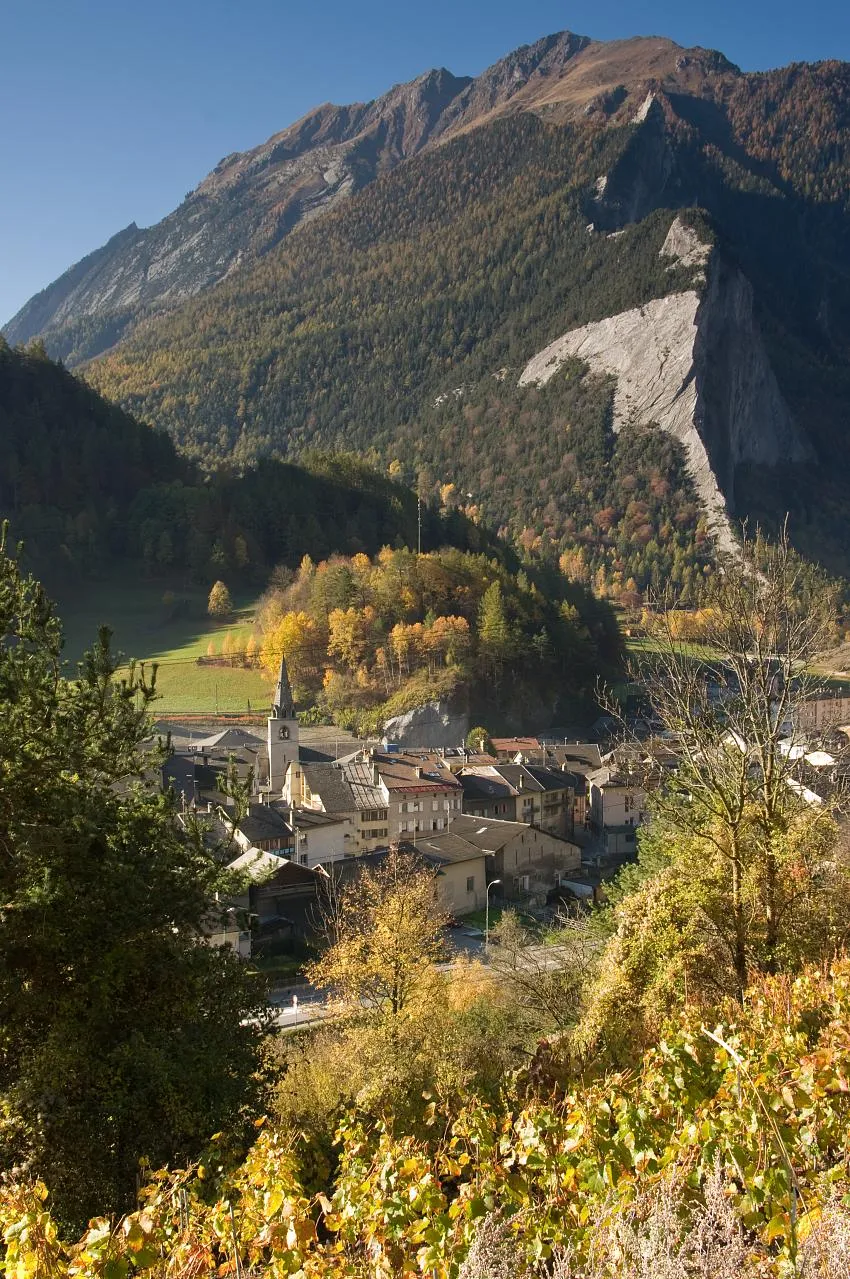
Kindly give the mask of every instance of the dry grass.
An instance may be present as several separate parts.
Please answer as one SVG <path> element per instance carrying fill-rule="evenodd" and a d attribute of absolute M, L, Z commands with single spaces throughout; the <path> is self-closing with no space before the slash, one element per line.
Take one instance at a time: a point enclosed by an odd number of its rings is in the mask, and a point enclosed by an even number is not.
<path fill-rule="evenodd" d="M 497 1213 L 483 1219 L 459 1273 L 459 1279 L 528 1279 L 545 1274 L 548 1279 L 769 1279 L 780 1274 L 768 1255 L 748 1236 L 734 1208 L 722 1170 L 717 1166 L 705 1184 L 700 1201 L 694 1206 L 682 1183 L 670 1180 L 624 1204 L 614 1200 L 585 1240 L 585 1256 L 582 1260 L 571 1249 L 559 1249 L 544 1268 L 525 1262 L 516 1234 Z M 850 1211 L 835 1200 L 821 1216 L 800 1248 L 797 1272 L 799 1279 L 847 1279 L 850 1274 Z"/>

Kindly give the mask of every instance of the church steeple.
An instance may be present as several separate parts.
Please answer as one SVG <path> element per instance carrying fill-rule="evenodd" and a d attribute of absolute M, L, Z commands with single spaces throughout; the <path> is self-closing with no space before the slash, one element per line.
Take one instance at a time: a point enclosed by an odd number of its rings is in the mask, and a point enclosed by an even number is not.
<path fill-rule="evenodd" d="M 272 709 L 272 718 L 278 719 L 295 720 L 294 701 L 291 690 L 285 658 L 282 654 L 279 674 Z"/>
<path fill-rule="evenodd" d="M 270 715 L 267 720 L 267 741 L 269 768 L 269 790 L 271 794 L 282 795 L 290 800 L 293 794 L 298 794 L 300 779 L 298 764 L 299 757 L 298 744 L 298 723 L 285 658 L 282 657 L 278 679 Z"/>

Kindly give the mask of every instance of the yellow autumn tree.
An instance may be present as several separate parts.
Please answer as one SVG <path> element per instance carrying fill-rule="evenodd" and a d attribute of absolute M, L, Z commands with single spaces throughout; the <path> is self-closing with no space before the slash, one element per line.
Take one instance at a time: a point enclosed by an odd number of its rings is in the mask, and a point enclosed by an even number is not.
<path fill-rule="evenodd" d="M 302 686 L 311 686 L 319 680 L 326 649 L 323 638 L 314 619 L 305 611 L 284 613 L 277 624 L 266 633 L 260 655 L 261 665 L 271 678 L 276 679 L 280 666 L 281 658 L 285 657 L 291 681 Z"/>
<path fill-rule="evenodd" d="M 319 960 L 308 967 L 308 977 L 315 986 L 330 988 L 341 1001 L 359 1014 L 365 1007 L 396 1018 L 411 1012 L 419 996 L 433 981 L 434 965 L 445 956 L 444 929 L 449 917 L 438 899 L 435 873 L 414 856 L 393 845 L 381 865 L 364 869 L 356 879 L 328 902 L 325 919 L 328 948 Z"/>
<path fill-rule="evenodd" d="M 369 642 L 376 618 L 375 609 L 368 606 L 362 610 L 351 607 L 345 610 L 339 608 L 332 610 L 328 617 L 329 634 L 327 652 L 329 657 L 336 658 L 353 671 L 360 665 L 371 646 Z"/>
<path fill-rule="evenodd" d="M 223 581 L 218 580 L 213 585 L 209 593 L 207 611 L 209 616 L 217 618 L 228 617 L 233 613 L 233 605 L 229 590 Z"/>

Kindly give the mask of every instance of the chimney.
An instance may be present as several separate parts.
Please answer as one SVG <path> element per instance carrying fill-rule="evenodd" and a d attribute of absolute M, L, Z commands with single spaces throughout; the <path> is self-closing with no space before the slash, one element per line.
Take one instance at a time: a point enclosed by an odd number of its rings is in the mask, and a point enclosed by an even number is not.
<path fill-rule="evenodd" d="M 422 775 L 422 769 L 420 765 L 415 765 L 415 775 L 417 779 L 421 779 Z"/>

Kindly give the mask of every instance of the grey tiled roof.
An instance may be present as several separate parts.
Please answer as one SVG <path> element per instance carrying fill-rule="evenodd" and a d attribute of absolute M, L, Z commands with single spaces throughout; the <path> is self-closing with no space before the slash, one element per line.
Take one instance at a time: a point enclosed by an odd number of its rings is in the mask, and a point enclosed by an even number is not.
<path fill-rule="evenodd" d="M 463 772 L 458 776 L 463 788 L 465 799 L 503 799 L 512 798 L 517 794 L 516 789 L 500 776 L 471 772 Z"/>
<path fill-rule="evenodd" d="M 304 764 L 302 770 L 303 776 L 311 792 L 319 796 L 326 813 L 350 813 L 358 807 L 342 769 L 331 763 Z"/>
<path fill-rule="evenodd" d="M 292 841 L 292 829 L 283 814 L 276 809 L 267 805 L 250 805 L 249 813 L 239 822 L 239 831 L 253 843 L 281 838 L 288 842 Z"/>
<path fill-rule="evenodd" d="M 374 784 L 373 773 L 371 764 L 365 762 L 350 762 L 345 765 L 345 775 L 355 800 L 357 808 L 370 810 L 387 807 L 387 800 L 382 790 Z"/>

